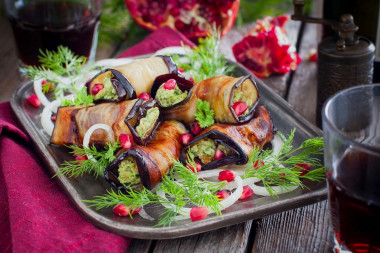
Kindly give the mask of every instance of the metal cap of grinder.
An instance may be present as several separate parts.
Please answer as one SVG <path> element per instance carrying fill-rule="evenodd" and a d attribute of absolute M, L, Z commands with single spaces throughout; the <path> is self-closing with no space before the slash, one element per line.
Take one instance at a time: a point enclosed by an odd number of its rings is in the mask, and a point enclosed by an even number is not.
<path fill-rule="evenodd" d="M 310 17 L 302 15 L 302 9 L 305 1 L 295 0 L 293 2 L 296 14 L 292 15 L 292 19 L 313 23 L 318 23 L 331 26 L 332 29 L 337 32 L 337 36 L 328 37 L 319 43 L 318 48 L 318 80 L 316 121 L 318 126 L 321 126 L 321 111 L 324 103 L 330 96 L 343 89 L 357 85 L 368 84 L 372 83 L 373 79 L 373 66 L 375 55 L 375 47 L 370 40 L 362 37 L 356 37 L 355 32 L 359 29 L 354 23 L 352 15 L 348 14 L 341 15 L 341 22 Z"/>

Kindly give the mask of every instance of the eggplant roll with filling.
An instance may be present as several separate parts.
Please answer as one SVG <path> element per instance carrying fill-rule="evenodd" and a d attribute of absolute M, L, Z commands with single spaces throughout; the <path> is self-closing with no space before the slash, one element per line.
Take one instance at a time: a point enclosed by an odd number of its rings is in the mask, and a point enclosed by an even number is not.
<path fill-rule="evenodd" d="M 178 71 L 177 67 L 169 56 L 156 56 L 158 57 L 153 57 L 135 60 L 130 63 L 103 70 L 86 83 L 88 94 L 94 97 L 94 103 L 107 102 L 117 102 L 137 98 L 142 92 L 150 92 L 153 82 L 157 76 L 170 73 L 177 73 Z"/>
<path fill-rule="evenodd" d="M 201 164 L 203 170 L 213 169 L 232 164 L 237 164 L 239 165 L 248 163 L 249 155 L 255 147 L 261 148 L 272 140 L 275 132 L 271 116 L 265 107 L 260 105 L 256 107 L 254 117 L 247 123 L 237 125 L 235 124 L 215 124 L 207 128 L 203 131 L 188 144 L 181 149 L 181 161 L 185 163 L 189 149 L 194 154 L 195 160 Z M 215 155 L 218 151 L 219 155 Z M 216 156 L 219 156 L 216 160 Z"/>
<path fill-rule="evenodd" d="M 119 190 L 125 190 L 125 187 L 140 185 L 144 186 L 148 189 L 154 188 L 168 172 L 173 163 L 170 158 L 179 159 L 182 145 L 180 138 L 181 134 L 187 133 L 185 126 L 181 123 L 177 121 L 164 121 L 158 127 L 156 133 L 152 140 L 145 146 L 135 146 L 128 150 L 122 152 L 118 154 L 116 159 L 106 168 L 105 173 L 106 180 Z"/>
<path fill-rule="evenodd" d="M 158 104 L 153 100 L 145 101 L 141 99 L 134 99 L 136 100 L 125 101 L 118 103 L 105 103 L 85 108 L 81 107 L 59 107 L 54 129 L 51 138 L 51 143 L 58 145 L 82 145 L 84 137 L 89 128 L 95 124 L 105 124 L 111 127 L 114 133 L 113 139 L 117 141 L 120 134 L 128 134 L 132 135 L 135 143 L 144 145 L 152 139 L 155 131 L 160 122 L 160 112 Z M 90 145 L 103 146 L 113 140 L 104 129 L 97 129 L 92 134 L 90 140 Z"/>
<path fill-rule="evenodd" d="M 195 121 L 196 105 L 197 99 L 208 101 L 215 114 L 214 115 L 216 122 L 223 123 L 242 123 L 247 122 L 253 117 L 255 109 L 259 99 L 259 93 L 255 81 L 251 75 L 241 77 L 217 76 L 195 83 L 193 89 L 190 86 L 182 85 L 178 82 L 178 86 L 171 90 L 165 89 L 164 84 L 167 80 L 158 77 L 155 81 L 152 87 L 151 94 L 158 102 L 162 108 L 163 119 L 166 120 L 174 119 L 184 121 L 187 125 Z M 234 109 L 234 103 L 244 102 L 247 108 L 244 112 L 238 115 Z M 183 99 L 178 102 L 179 98 Z M 185 89 L 189 87 L 192 89 Z"/>

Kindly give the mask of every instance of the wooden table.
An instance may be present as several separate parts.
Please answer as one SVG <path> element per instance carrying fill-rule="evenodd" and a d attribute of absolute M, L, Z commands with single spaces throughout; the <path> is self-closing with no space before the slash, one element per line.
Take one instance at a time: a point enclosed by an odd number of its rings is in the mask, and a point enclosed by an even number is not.
<path fill-rule="evenodd" d="M 261 219 L 255 220 L 205 233 L 178 239 L 154 241 L 150 240 L 133 240 L 127 252 L 269 252 L 300 252 L 304 253 L 313 252 L 332 252 L 333 245 L 331 228 L 328 221 L 328 210 L 326 200 L 315 204 L 265 217 Z M 316 49 L 319 39 L 316 25 L 302 25 L 298 22 L 290 21 L 287 28 L 289 37 L 293 45 L 297 45 L 298 52 L 303 60 L 294 73 L 272 76 L 262 81 L 287 100 L 290 105 L 308 121 L 315 123 L 317 72 L 316 63 L 306 60 L 311 48 Z M 0 30 L 2 34 L 0 38 L 0 102 L 8 101 L 14 90 L 22 81 L 18 71 L 16 52 L 10 27 L 4 16 L 0 16 Z M 221 49 L 227 58 L 234 59 L 231 50 L 231 46 L 242 38 L 242 37 L 253 25 L 249 24 L 242 27 L 233 29 L 222 39 Z M 98 59 L 113 57 L 127 48 L 130 44 L 126 43 L 106 49 L 99 48 L 97 54 Z M 120 46 L 120 51 L 114 52 L 115 47 Z"/>

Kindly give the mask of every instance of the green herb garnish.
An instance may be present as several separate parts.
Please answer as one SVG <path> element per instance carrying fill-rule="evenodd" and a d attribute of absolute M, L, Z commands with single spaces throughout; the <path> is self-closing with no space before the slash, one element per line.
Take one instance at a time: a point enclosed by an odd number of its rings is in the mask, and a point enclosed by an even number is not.
<path fill-rule="evenodd" d="M 293 129 L 287 139 L 281 132 L 277 132 L 283 141 L 283 145 L 278 154 L 273 154 L 273 150 L 261 150 L 256 147 L 250 155 L 249 161 L 243 178 L 255 177 L 259 178 L 268 191 L 273 196 L 277 196 L 273 191 L 272 186 L 279 186 L 285 189 L 290 186 L 294 186 L 305 187 L 303 183 L 298 179 L 308 179 L 312 181 L 319 181 L 325 179 L 325 171 L 319 159 L 314 156 L 323 154 L 323 138 L 319 137 L 306 140 L 298 147 L 293 149 L 292 142 L 294 137 L 295 129 Z M 295 165 L 299 164 L 307 164 L 317 168 L 304 175 L 301 175 L 301 169 Z M 258 169 L 254 168 L 257 161 L 259 163 L 263 161 L 264 165 L 260 164 Z"/>
<path fill-rule="evenodd" d="M 234 68 L 234 65 L 229 65 L 225 59 L 223 54 L 218 51 L 218 46 L 220 39 L 220 32 L 214 29 L 213 35 L 209 35 L 205 38 L 199 38 L 199 45 L 191 49 L 190 47 L 182 45 L 185 49 L 186 54 L 185 56 L 173 55 L 173 60 L 177 65 L 179 67 L 183 68 L 194 80 L 196 82 L 209 78 L 216 76 L 227 75 L 231 74 Z"/>
<path fill-rule="evenodd" d="M 79 90 L 75 88 L 75 96 L 71 99 L 64 99 L 61 101 L 61 105 L 64 106 L 78 106 L 82 105 L 85 107 L 89 106 L 89 105 L 93 104 L 93 97 L 88 95 L 87 92 L 87 87 L 81 87 L 83 88 Z"/>
<path fill-rule="evenodd" d="M 116 158 L 114 154 L 116 150 L 122 146 L 117 142 L 105 144 L 104 150 L 97 150 L 94 146 L 90 147 L 84 147 L 84 148 L 73 145 L 67 146 L 74 151 L 69 152 L 74 156 L 82 157 L 85 156 L 93 156 L 97 160 L 96 162 L 90 159 L 84 160 L 80 160 L 66 161 L 60 165 L 63 167 L 57 168 L 59 172 L 55 175 L 62 174 L 71 177 L 76 177 L 81 176 L 85 173 L 92 174 L 97 177 L 103 173 L 105 168 Z"/>
<path fill-rule="evenodd" d="M 202 128 L 205 128 L 214 124 L 214 112 L 210 107 L 210 106 L 209 102 L 205 101 L 200 100 L 202 99 L 197 99 L 196 103 L 197 109 L 195 115 L 195 117 L 199 124 Z"/>

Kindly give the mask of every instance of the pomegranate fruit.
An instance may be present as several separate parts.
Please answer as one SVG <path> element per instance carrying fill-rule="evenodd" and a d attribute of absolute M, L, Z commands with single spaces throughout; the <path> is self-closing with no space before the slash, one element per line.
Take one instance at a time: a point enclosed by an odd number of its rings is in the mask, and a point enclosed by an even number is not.
<path fill-rule="evenodd" d="M 151 99 L 151 97 L 149 93 L 144 92 L 140 94 L 138 98 L 140 98 L 146 101 L 150 99 Z"/>
<path fill-rule="evenodd" d="M 230 182 L 234 180 L 236 176 L 236 172 L 232 170 L 226 170 L 219 172 L 218 180 L 221 181 L 225 181 Z"/>
<path fill-rule="evenodd" d="M 40 107 L 42 104 L 38 98 L 37 95 L 33 93 L 34 94 L 30 94 L 27 99 L 28 102 L 35 107 Z"/>
<path fill-rule="evenodd" d="M 191 132 L 195 135 L 199 134 L 202 130 L 202 129 L 199 124 L 198 121 L 194 121 L 190 126 Z"/>
<path fill-rule="evenodd" d="M 98 91 L 102 91 L 100 90 L 104 89 L 104 85 L 102 84 L 95 84 L 92 90 L 92 95 L 94 95 L 94 96 L 100 92 Z"/>
<path fill-rule="evenodd" d="M 247 104 L 246 103 L 242 101 L 238 101 L 233 104 L 232 108 L 235 112 L 237 116 L 239 116 L 243 114 L 248 108 Z"/>
<path fill-rule="evenodd" d="M 173 90 L 175 88 L 176 84 L 176 80 L 172 79 L 168 79 L 170 80 L 167 80 L 164 84 L 163 88 L 167 90 Z"/>
<path fill-rule="evenodd" d="M 309 171 L 310 173 L 311 167 L 309 164 L 296 164 L 296 168 L 300 170 L 301 174 L 300 172 L 300 176 L 302 176 L 308 173 Z"/>
<path fill-rule="evenodd" d="M 155 1 L 147 0 L 125 0 L 126 5 L 131 15 L 135 22 L 144 28 L 153 31 L 166 25 L 181 32 L 188 38 L 196 42 L 198 37 L 204 37 L 209 34 L 214 24 L 221 29 L 221 37 L 231 29 L 237 16 L 240 3 L 240 0 L 221 0 L 217 1 L 213 0 L 159 0 Z"/>
<path fill-rule="evenodd" d="M 185 134 L 181 134 L 180 136 L 180 139 L 183 145 L 186 145 L 193 140 L 193 135 L 189 133 Z"/>
<path fill-rule="evenodd" d="M 132 208 L 129 207 L 124 204 L 118 204 L 120 205 L 116 205 L 113 209 L 114 213 L 118 215 L 123 217 L 128 216 L 131 214 L 133 215 L 139 213 L 142 208 L 143 207 L 138 207 L 134 210 L 132 212 Z"/>
<path fill-rule="evenodd" d="M 262 20 L 258 20 L 254 28 L 237 43 L 232 47 L 233 53 L 237 61 L 249 69 L 254 74 L 258 77 L 263 78 L 267 77 L 273 73 L 282 74 L 295 70 L 297 65 L 302 61 L 296 52 L 295 47 L 291 46 L 284 27 L 285 23 L 289 20 L 289 16 L 284 15 L 274 18 L 270 17 L 266 17 Z"/>
<path fill-rule="evenodd" d="M 230 196 L 230 193 L 224 190 L 221 191 L 220 190 L 217 194 L 216 192 L 216 196 L 217 196 L 219 200 L 221 200 L 225 199 Z"/>
<path fill-rule="evenodd" d="M 190 211 L 190 217 L 192 221 L 196 221 L 201 220 L 207 217 L 208 213 L 209 212 L 207 207 L 192 207 Z"/>
<path fill-rule="evenodd" d="M 249 198 L 253 196 L 254 194 L 254 193 L 251 187 L 247 186 L 243 186 L 243 191 L 241 196 L 240 196 L 239 200 L 244 200 Z"/>
<path fill-rule="evenodd" d="M 225 153 L 220 149 L 218 147 L 215 151 L 214 158 L 214 160 L 218 160 L 224 157 L 225 157 Z"/>
<path fill-rule="evenodd" d="M 201 171 L 202 165 L 196 162 L 195 165 L 196 167 L 195 168 L 191 166 L 188 164 L 186 165 L 186 169 L 187 168 L 192 171 L 195 172 L 196 169 L 196 173 L 197 172 Z"/>
<path fill-rule="evenodd" d="M 127 150 L 131 148 L 133 144 L 133 139 L 131 135 L 127 134 L 120 134 L 119 137 L 119 141 L 121 145 L 123 148 L 123 149 Z"/>

